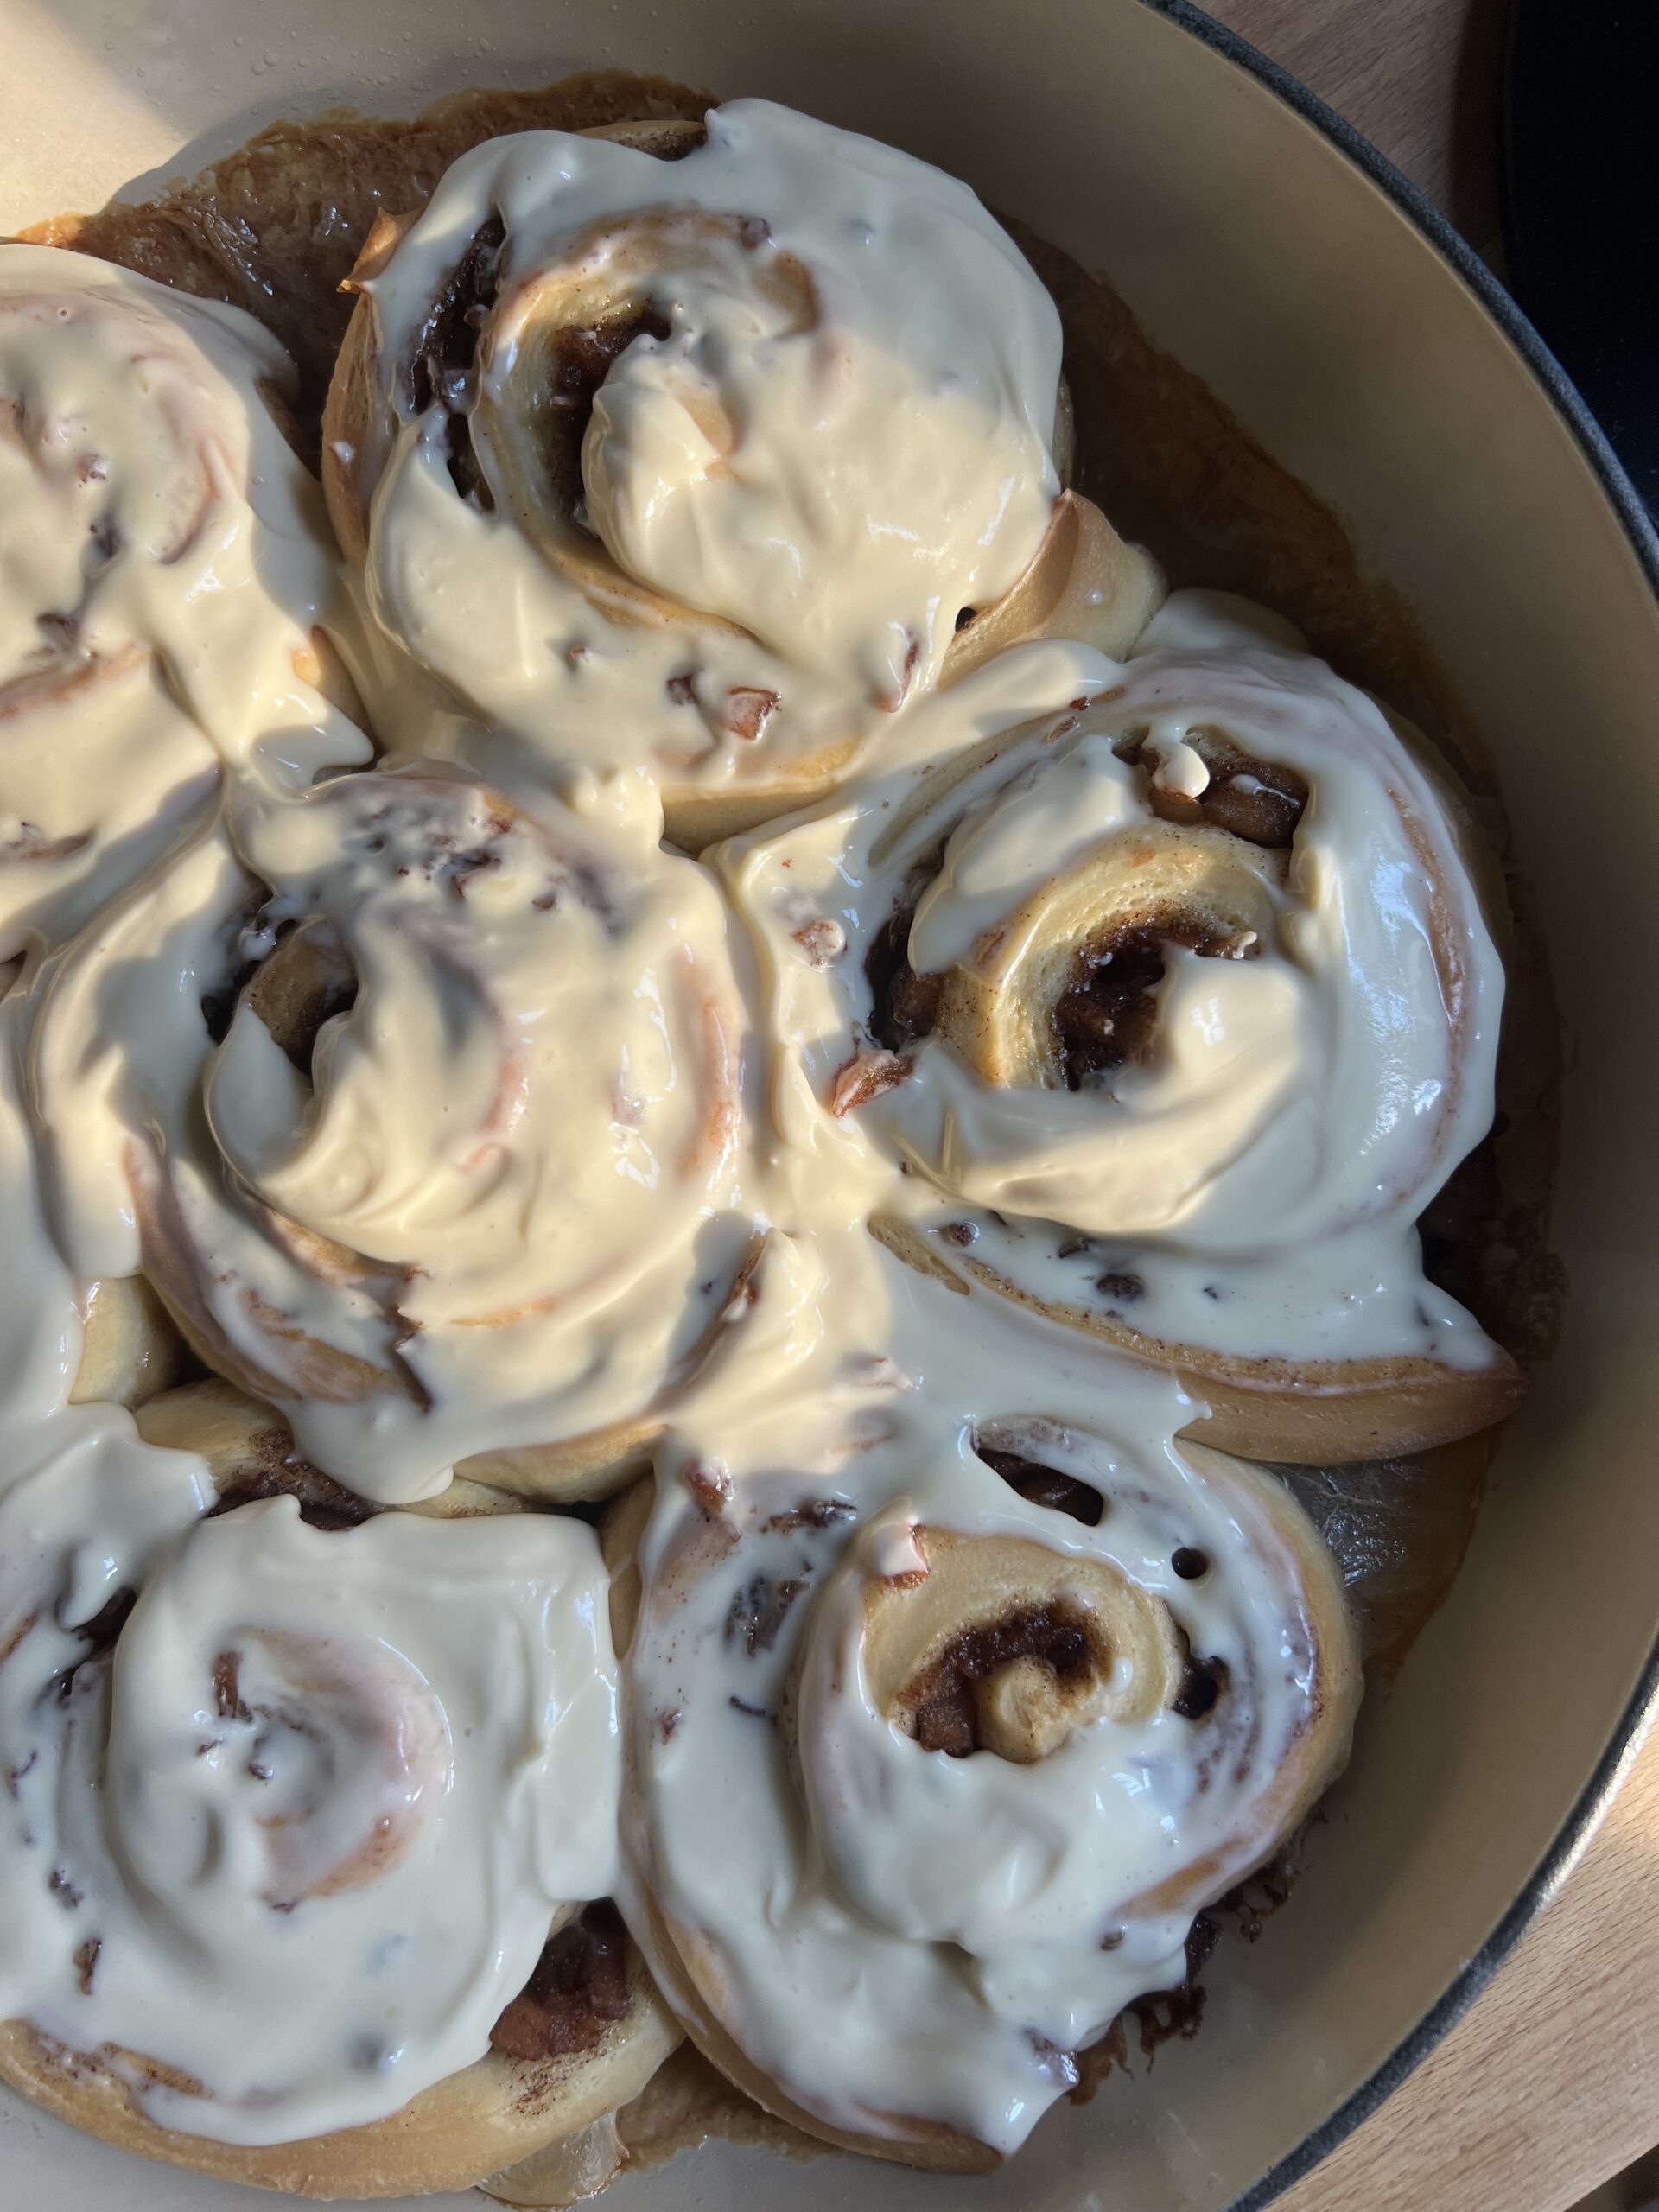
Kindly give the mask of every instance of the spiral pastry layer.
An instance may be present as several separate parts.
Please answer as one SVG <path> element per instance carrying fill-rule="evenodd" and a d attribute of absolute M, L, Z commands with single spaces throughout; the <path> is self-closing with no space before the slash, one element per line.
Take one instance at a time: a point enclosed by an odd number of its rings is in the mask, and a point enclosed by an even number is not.
<path fill-rule="evenodd" d="M 1212 1408 L 1211 1439 L 1261 1457 L 1337 1461 L 1440 1442 L 1498 1419 L 1518 1388 L 1513 1366 L 1421 1273 L 1415 1217 L 1490 1124 L 1503 971 L 1471 879 L 1456 802 L 1369 699 L 1306 655 L 1150 652 L 1119 669 L 1077 659 L 1065 709 L 1021 721 L 1009 678 L 962 728 L 969 741 L 868 800 L 729 849 L 721 865 L 762 945 L 781 1056 L 774 1106 L 821 1177 L 841 1173 L 891 1243 L 925 1266 L 963 1271 L 1122 1348 L 1173 1366 Z"/>
<path fill-rule="evenodd" d="M 714 2061 L 773 2112 L 842 2145 L 923 2165 L 971 2170 L 1007 2155 L 1077 2077 L 1076 2060 L 1132 1998 L 1179 1984 L 1192 1916 L 1276 1850 L 1344 1760 L 1359 1679 L 1337 1572 L 1311 1525 L 1273 1476 L 1168 1436 L 1181 1414 L 1175 1392 L 1133 1370 L 1091 1392 L 988 1300 L 975 1300 L 949 1356 L 935 1342 L 925 1394 L 880 1377 L 757 1416 L 733 1400 L 714 1428 L 695 1420 L 662 1461 L 656 1505 L 642 1531 L 631 1498 L 607 1540 L 618 1558 L 617 1624 L 631 1703 L 623 1898 L 664 1993 Z"/>
<path fill-rule="evenodd" d="M 693 864 L 551 802 L 533 817 L 475 783 L 420 767 L 337 779 L 303 798 L 244 810 L 235 846 L 207 838 L 52 976 L 35 1039 L 35 1094 L 87 1273 L 124 1273 L 138 1260 L 209 1364 L 285 1407 L 310 1458 L 371 1496 L 406 1498 L 437 1488 L 457 1460 L 484 1478 L 546 1491 L 604 1490 L 650 1438 L 664 1391 L 700 1355 L 752 1260 L 756 1230 L 736 1204 L 741 1032 L 716 892 Z M 112 1033 L 109 976 L 138 976 Z"/>
<path fill-rule="evenodd" d="M 67 251 L 0 244 L 0 963 L 67 935 L 168 848 L 207 805 L 226 767 L 298 779 L 367 758 L 367 741 L 341 708 L 356 702 L 333 639 L 351 626 L 315 486 L 287 443 L 278 416 L 292 373 L 280 346 L 249 317 Z"/>
<path fill-rule="evenodd" d="M 466 717 L 502 725 L 544 775 L 575 762 L 645 767 L 662 784 L 671 834 L 691 847 L 827 787 L 906 703 L 1020 636 L 1056 627 L 1122 650 L 1161 595 L 1157 573 L 1080 499 L 1057 499 L 1058 315 L 1027 265 L 967 188 L 910 157 L 757 101 L 736 101 L 696 124 L 623 125 L 585 137 L 544 132 L 487 143 L 454 164 L 418 219 L 377 227 L 353 279 L 363 294 L 331 388 L 323 461 L 331 510 L 385 639 L 443 688 L 461 751 L 499 776 L 503 746 Z"/>

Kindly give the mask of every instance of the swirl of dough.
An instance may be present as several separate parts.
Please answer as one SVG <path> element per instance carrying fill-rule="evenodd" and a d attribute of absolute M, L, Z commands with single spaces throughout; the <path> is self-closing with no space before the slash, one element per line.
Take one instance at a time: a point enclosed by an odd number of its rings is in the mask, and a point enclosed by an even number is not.
<path fill-rule="evenodd" d="M 1149 652 L 1070 707 L 963 746 L 880 809 L 833 815 L 734 849 L 723 865 L 762 939 L 778 988 L 774 1024 L 812 1086 L 808 1142 L 861 1178 L 887 1240 L 928 1267 L 946 1262 L 1094 1335 L 1175 1367 L 1212 1408 L 1214 1440 L 1257 1456 L 1331 1461 L 1441 1442 L 1499 1419 L 1519 1388 L 1514 1365 L 1422 1277 L 1414 1226 L 1424 1206 L 1489 1127 L 1503 975 L 1475 886 L 1458 801 L 1370 700 L 1309 657 Z"/>
<path fill-rule="evenodd" d="M 88 1273 L 118 1272 L 139 1262 L 203 1358 L 248 1389 L 283 1402 L 311 1459 L 371 1497 L 403 1499 L 430 1492 L 458 1459 L 480 1478 L 549 1494 L 601 1495 L 642 1454 L 676 1378 L 695 1367 L 746 1276 L 757 1232 L 738 1203 L 742 1026 L 716 889 L 695 864 L 549 800 L 537 817 L 449 771 L 418 766 L 340 779 L 296 801 L 247 808 L 238 820 L 238 856 L 210 837 L 52 976 L 36 1042 L 35 1093 Z M 137 976 L 112 1020 L 108 995 L 114 974 Z"/>
<path fill-rule="evenodd" d="M 502 1519 L 474 1497 L 460 1519 L 388 1512 L 334 1527 L 315 1471 L 270 1444 L 277 1417 L 212 1386 L 146 1408 L 157 1433 L 208 1443 L 210 1457 L 105 1435 L 16 1485 L 0 1503 L 0 1729 L 10 1787 L 1 1841 L 13 1906 L 0 1948 L 0 2069 L 98 2132 L 238 2177 L 282 2181 L 314 2169 L 252 2152 L 340 2131 L 342 2172 L 357 2185 L 434 2186 L 489 2171 L 632 2095 L 674 2041 L 637 1964 L 611 1948 L 605 2004 L 552 2033 L 548 1961 L 604 1947 L 602 1917 L 579 1940 L 564 1933 L 612 1885 L 617 1789 L 616 1685 L 597 1541 L 579 1522 L 517 1511 Z M 276 1465 L 276 1492 L 233 1503 Z M 433 2139 L 437 2120 L 467 2139 L 446 2151 Z M 579 1991 L 584 1958 L 570 1955 L 563 1993 Z"/>
<path fill-rule="evenodd" d="M 300 777 L 367 758 L 356 698 L 330 635 L 349 623 L 316 487 L 285 439 L 279 412 L 293 372 L 280 348 L 251 318 L 69 251 L 10 243 L 0 247 L 0 962 L 67 935 L 178 838 L 211 798 L 224 765 Z"/>
<path fill-rule="evenodd" d="M 1132 1999 L 1180 1983 L 1192 1916 L 1279 1848 L 1344 1762 L 1359 1687 L 1357 1650 L 1334 1561 L 1279 1480 L 1201 1446 L 1175 1447 L 1142 1417 L 1132 1371 L 1116 1398 L 1099 1393 L 1089 1425 L 1025 1413 L 952 1430 L 926 1398 L 847 1427 L 840 1450 L 738 1452 L 724 1493 L 709 1484 L 707 1456 L 667 1458 L 647 1526 L 630 1499 L 612 1531 L 617 1630 L 633 1716 L 624 1806 L 625 1902 L 667 1999 L 710 2056 L 772 2111 L 844 2145 L 930 2167 L 975 2170 L 1008 2154 L 1077 2077 L 1075 2061 Z M 1007 1352 L 974 1345 L 974 1373 L 987 1385 Z"/>
<path fill-rule="evenodd" d="M 324 476 L 337 529 L 386 636 L 484 721 L 501 723 L 555 763 L 616 761 L 624 739 L 663 784 L 671 834 L 691 847 L 828 787 L 901 707 L 1021 636 L 1056 629 L 1122 651 L 1162 596 L 1156 568 L 1056 480 L 1059 330 L 1053 306 L 1014 245 L 965 188 L 913 159 L 760 101 L 737 101 L 695 123 L 622 124 L 585 137 L 543 132 L 486 143 L 454 165 L 421 216 L 376 227 L 353 278 L 363 296 L 340 355 L 325 425 Z"/>

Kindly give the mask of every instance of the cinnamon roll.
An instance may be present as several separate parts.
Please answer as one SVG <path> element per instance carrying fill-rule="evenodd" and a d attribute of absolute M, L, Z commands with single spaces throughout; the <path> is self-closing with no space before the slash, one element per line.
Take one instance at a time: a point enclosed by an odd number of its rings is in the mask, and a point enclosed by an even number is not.
<path fill-rule="evenodd" d="M 0 244 L 0 962 L 65 938 L 179 839 L 211 804 L 226 767 L 299 779 L 368 757 L 355 695 L 334 640 L 350 624 L 315 485 L 285 441 L 280 410 L 293 375 L 280 346 L 246 315 L 66 251 Z"/>
<path fill-rule="evenodd" d="M 721 864 L 762 950 L 779 1050 L 773 1109 L 819 1183 L 836 1174 L 893 1249 L 944 1278 L 974 1279 L 1109 1346 L 1173 1369 L 1209 1409 L 1204 1436 L 1254 1457 L 1325 1463 L 1414 1451 L 1499 1419 L 1520 1389 L 1515 1365 L 1421 1271 L 1416 1217 L 1490 1123 L 1503 977 L 1455 800 L 1371 701 L 1313 658 L 1255 651 L 1147 652 L 1122 667 L 1056 656 L 1038 674 L 1073 688 L 1067 707 L 1027 719 L 1007 655 L 953 751 L 942 747 L 877 795 L 728 848 Z"/>
<path fill-rule="evenodd" d="M 742 1027 L 716 890 L 698 868 L 609 821 L 548 801 L 535 816 L 452 772 L 420 766 L 335 779 L 301 800 L 246 806 L 237 817 L 235 842 L 207 838 L 53 973 L 36 1026 L 34 1085 L 73 1247 L 89 1274 L 143 1268 L 200 1356 L 251 1394 L 280 1402 L 310 1460 L 371 1497 L 408 1500 L 441 1488 L 449 1469 L 537 1495 L 601 1495 L 640 1459 L 677 1382 L 694 1370 L 747 1281 L 759 1233 L 738 1192 Z M 112 1024 L 108 977 L 119 971 L 127 994 Z"/>
<path fill-rule="evenodd" d="M 417 218 L 378 222 L 352 280 L 361 296 L 329 391 L 323 478 L 341 545 L 364 571 L 369 608 L 394 659 L 428 677 L 419 744 L 432 750 L 434 726 L 490 774 L 569 772 L 572 764 L 645 766 L 661 785 L 671 835 L 690 849 L 830 787 L 906 705 L 1019 637 L 1058 631 L 1122 651 L 1162 595 L 1156 567 L 1058 481 L 1070 410 L 1057 415 L 1061 337 L 1054 306 L 1010 240 L 965 188 L 914 159 L 757 100 L 713 109 L 703 124 L 674 120 L 487 141 L 455 163 Z"/>
<path fill-rule="evenodd" d="M 1359 1686 L 1354 1638 L 1334 1564 L 1287 1491 L 1266 1471 L 1169 1438 L 1181 1404 L 1167 1384 L 1126 1365 L 1090 1393 L 983 1300 L 950 1348 L 932 1339 L 926 1391 L 878 1381 L 816 1406 L 798 1389 L 770 1415 L 729 1401 L 718 1423 L 694 1421 L 662 1455 L 653 1506 L 626 1500 L 609 1530 L 614 1628 L 630 1692 L 623 1902 L 667 1998 L 714 2063 L 770 2111 L 830 2142 L 916 2164 L 963 2171 L 995 2164 L 1077 2079 L 1077 2059 L 1131 1999 L 1179 1983 L 1193 1915 L 1278 1849 L 1344 1761 Z"/>
<path fill-rule="evenodd" d="M 184 1392 L 146 1409 L 160 1432 L 219 1437 L 212 1459 L 137 1443 L 53 1465 L 0 1499 L 0 1754 L 10 1784 L 0 1830 L 12 1904 L 0 1950 L 0 2075 L 66 2119 L 130 2147 L 225 2177 L 333 2196 L 462 2186 L 590 2124 L 640 2089 L 678 2037 L 603 1897 L 611 1883 L 616 1792 L 615 1683 L 597 1542 L 580 1522 L 529 1514 L 450 1522 L 385 1512 L 345 1529 L 289 1458 L 294 1487 L 240 1502 L 250 1460 L 225 1444 L 234 1409 Z"/>

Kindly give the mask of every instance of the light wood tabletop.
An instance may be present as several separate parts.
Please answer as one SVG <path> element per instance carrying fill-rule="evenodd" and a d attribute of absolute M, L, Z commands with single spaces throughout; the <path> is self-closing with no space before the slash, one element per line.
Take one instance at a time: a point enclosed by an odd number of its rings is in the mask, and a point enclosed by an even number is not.
<path fill-rule="evenodd" d="M 1560 1894 L 1463 2019 L 1382 2108 L 1281 2202 L 1290 2212 L 1561 2212 L 1659 2142 L 1659 1732 L 1636 1758 L 1606 1818 Z M 1497 121 L 1505 0 L 1210 0 L 1210 11 L 1312 86 L 1395 161 L 1491 259 L 1500 259 L 1497 188 Z"/>

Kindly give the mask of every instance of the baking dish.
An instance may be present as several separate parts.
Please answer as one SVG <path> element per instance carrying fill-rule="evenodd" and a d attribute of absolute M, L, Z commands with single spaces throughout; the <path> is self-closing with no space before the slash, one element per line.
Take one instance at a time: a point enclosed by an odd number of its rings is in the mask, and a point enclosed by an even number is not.
<path fill-rule="evenodd" d="M 344 101 L 400 112 L 462 83 L 531 83 L 608 61 L 779 98 L 893 140 L 965 175 L 987 198 L 1112 278 L 1154 339 L 1205 378 L 1278 459 L 1348 521 L 1363 564 L 1403 592 L 1493 755 L 1547 933 L 1568 1031 L 1569 1071 L 1554 1235 L 1573 1284 L 1563 1341 L 1506 1440 L 1469 1557 L 1448 1601 L 1367 1715 L 1355 1762 L 1313 1836 L 1297 1889 L 1261 1945 L 1230 1945 L 1200 2033 L 1048 2122 L 1011 2169 L 957 2190 L 976 2205 L 1058 2212 L 1108 2201 L 1187 2212 L 1266 2202 L 1385 2094 L 1480 1986 L 1572 1863 L 1654 1696 L 1652 1557 L 1659 1510 L 1648 1470 L 1649 1276 L 1659 1190 L 1645 1141 L 1654 1047 L 1641 999 L 1630 990 L 1659 931 L 1642 890 L 1659 805 L 1659 548 L 1581 407 L 1499 290 L 1397 177 L 1333 118 L 1193 12 L 1131 0 L 1044 0 L 1031 7 L 791 0 L 753 17 L 723 0 L 658 13 L 644 0 L 469 10 L 464 30 L 437 8 L 150 0 L 113 21 L 90 0 L 4 0 L 0 16 L 13 66 L 0 92 L 0 228 L 101 197 L 132 179 L 193 168 L 275 115 Z M 939 2196 L 925 2177 L 715 2147 L 614 2189 L 617 2211 L 678 2212 L 693 2203 L 918 2206 Z M 18 2201 L 56 2208 L 226 2206 L 237 2192 L 124 2160 L 7 2101 L 0 2108 L 0 2158 Z"/>

